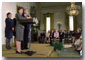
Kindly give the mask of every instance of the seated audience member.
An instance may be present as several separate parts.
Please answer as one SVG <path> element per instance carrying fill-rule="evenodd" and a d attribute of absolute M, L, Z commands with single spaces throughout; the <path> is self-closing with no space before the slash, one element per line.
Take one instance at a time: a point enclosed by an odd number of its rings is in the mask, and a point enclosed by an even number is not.
<path fill-rule="evenodd" d="M 68 33 L 66 29 L 64 32 L 64 38 L 68 43 Z"/>
<path fill-rule="evenodd" d="M 70 39 L 71 42 L 72 40 L 72 35 L 71 31 L 68 30 L 68 44 Z"/>
<path fill-rule="evenodd" d="M 76 51 L 80 53 L 80 52 L 82 49 L 82 36 L 80 37 L 76 37 L 76 40 L 74 44 L 75 48 Z"/>
<path fill-rule="evenodd" d="M 67 43 L 69 43 L 69 40 L 72 40 L 72 35 L 71 31 L 68 30 L 67 33 Z"/>
<path fill-rule="evenodd" d="M 50 32 L 49 30 L 46 34 L 46 42 L 49 43 L 50 41 Z"/>
<path fill-rule="evenodd" d="M 39 42 L 44 43 L 46 35 L 44 31 L 44 29 L 40 34 L 40 39 L 41 41 Z"/>
<path fill-rule="evenodd" d="M 62 39 L 64 39 L 64 33 L 61 29 L 59 33 L 59 38 L 60 38 L 59 42 L 62 43 Z"/>
<path fill-rule="evenodd" d="M 72 31 L 72 45 L 74 45 L 76 33 L 75 31 Z"/>
<path fill-rule="evenodd" d="M 57 30 L 54 32 L 54 37 L 56 42 L 57 37 L 58 39 L 59 37 L 59 32 Z"/>
<path fill-rule="evenodd" d="M 82 29 L 78 28 L 76 33 L 76 37 L 80 37 L 81 35 L 81 30 Z"/>
<path fill-rule="evenodd" d="M 80 56 L 82 56 L 82 36 L 80 36 L 80 45 L 78 49 L 76 50 L 80 50 Z"/>
<path fill-rule="evenodd" d="M 50 45 L 52 45 L 52 41 L 54 38 L 54 30 L 51 30 L 50 35 Z"/>
<path fill-rule="evenodd" d="M 81 35 L 81 29 L 79 27 L 76 32 L 75 31 L 73 35 L 75 36 L 72 36 L 72 43 L 73 45 L 76 39 L 74 38 L 82 36 Z"/>
<path fill-rule="evenodd" d="M 68 30 L 68 39 L 72 40 L 70 39 L 72 39 L 72 35 L 71 31 Z"/>
<path fill-rule="evenodd" d="M 7 14 L 7 17 L 5 21 L 6 24 L 5 31 L 6 43 L 6 47 L 7 49 L 11 49 L 10 44 L 10 40 L 12 39 L 13 35 L 14 27 L 14 23 L 12 19 L 12 15 L 9 11 Z"/>

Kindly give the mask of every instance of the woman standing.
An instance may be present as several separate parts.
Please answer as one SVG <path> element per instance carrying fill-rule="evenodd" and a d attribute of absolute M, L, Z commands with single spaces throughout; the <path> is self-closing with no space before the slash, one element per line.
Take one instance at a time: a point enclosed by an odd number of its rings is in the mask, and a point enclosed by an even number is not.
<path fill-rule="evenodd" d="M 25 17 L 27 18 L 23 17 L 23 10 L 24 10 L 21 6 L 20 8 L 19 6 L 18 11 L 16 15 L 16 53 L 21 54 L 22 53 L 21 48 L 21 41 L 23 41 L 24 29 L 24 25 L 22 24 L 24 20 L 30 19 L 28 18 L 30 17 Z"/>

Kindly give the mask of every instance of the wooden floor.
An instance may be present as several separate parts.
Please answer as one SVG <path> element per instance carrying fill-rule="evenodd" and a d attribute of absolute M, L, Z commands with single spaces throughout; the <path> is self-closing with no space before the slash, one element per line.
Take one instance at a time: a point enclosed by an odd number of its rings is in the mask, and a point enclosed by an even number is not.
<path fill-rule="evenodd" d="M 14 47 L 14 44 L 11 44 L 12 48 L 11 50 L 7 50 L 5 47 L 5 45 L 2 46 L 2 51 L 3 49 L 2 53 L 2 56 L 5 57 L 80 57 L 80 55 L 75 51 L 74 50 L 71 45 L 72 44 L 67 45 L 69 44 L 65 44 L 63 49 L 60 51 L 54 51 L 53 48 L 54 50 L 53 46 L 51 46 L 48 44 L 32 43 L 31 45 L 32 51 L 33 51 L 37 52 L 33 55 L 31 56 L 29 56 L 26 54 L 25 53 L 21 54 L 16 54 L 16 47 Z M 25 52 L 29 50 L 30 49 L 26 50 L 23 50 L 23 52 Z"/>
<path fill-rule="evenodd" d="M 32 46 L 31 45 L 32 50 L 36 52 L 34 55 L 30 56 L 26 55 L 25 53 L 21 54 L 16 54 L 16 49 L 12 43 L 11 47 L 12 45 L 12 49 L 11 50 L 7 50 L 5 47 L 5 45 L 1 46 L 4 48 L 2 48 L 3 52 L 2 50 L 2 56 L 5 57 L 49 57 L 52 51 L 53 51 L 53 47 L 48 44 L 44 44 L 35 43 L 31 44 Z M 26 50 L 23 50 L 23 52 L 25 52 L 29 50 L 30 49 Z"/>

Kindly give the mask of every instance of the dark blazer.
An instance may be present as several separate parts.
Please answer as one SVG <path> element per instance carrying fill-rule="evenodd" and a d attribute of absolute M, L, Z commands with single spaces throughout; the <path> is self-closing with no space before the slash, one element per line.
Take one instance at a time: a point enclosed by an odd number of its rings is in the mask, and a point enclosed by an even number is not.
<path fill-rule="evenodd" d="M 30 28 L 31 28 L 31 24 L 27 23 L 25 24 L 24 25 L 25 29 L 23 29 L 27 32 L 27 30 L 29 32 Z M 23 13 L 23 17 L 27 18 L 26 17 L 28 16 L 29 18 L 29 15 L 25 16 Z M 29 34 L 27 33 L 25 33 L 27 34 Z M 27 36 L 28 36 L 29 35 L 27 35 Z"/>
<path fill-rule="evenodd" d="M 14 27 L 14 23 L 12 19 L 8 18 L 6 18 L 5 23 L 6 23 L 5 32 L 5 37 L 8 38 L 12 38 L 13 34 L 12 27 Z"/>
<path fill-rule="evenodd" d="M 41 38 L 45 38 L 45 36 L 46 36 L 44 32 L 40 34 Z"/>
<path fill-rule="evenodd" d="M 74 37 L 80 37 L 81 36 L 81 32 L 77 33 L 79 32 L 76 32 L 76 36 Z"/>
<path fill-rule="evenodd" d="M 59 32 L 59 36 L 61 40 L 62 39 L 64 38 L 64 33 L 63 32 Z"/>
<path fill-rule="evenodd" d="M 54 37 L 54 32 L 50 32 L 50 38 L 53 39 Z"/>
<path fill-rule="evenodd" d="M 68 38 L 72 38 L 72 33 L 70 32 L 68 32 Z"/>
<path fill-rule="evenodd" d="M 30 29 L 31 28 L 31 24 L 27 23 L 25 24 L 24 25 L 25 29 L 24 27 L 24 37 L 27 38 L 28 41 Z M 26 17 L 24 18 L 29 17 L 29 15 L 25 16 L 23 13 L 23 17 Z M 25 38 L 25 40 L 26 40 L 26 39 Z"/>
<path fill-rule="evenodd" d="M 65 32 L 64 35 L 65 38 L 68 38 L 68 32 Z"/>

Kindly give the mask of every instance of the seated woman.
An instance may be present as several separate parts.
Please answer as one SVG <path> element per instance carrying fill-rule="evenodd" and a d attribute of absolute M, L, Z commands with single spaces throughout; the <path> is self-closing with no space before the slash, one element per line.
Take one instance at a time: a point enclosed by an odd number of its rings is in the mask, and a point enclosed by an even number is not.
<path fill-rule="evenodd" d="M 82 36 L 81 36 L 77 38 L 74 44 L 75 48 L 76 51 L 80 53 L 80 52 L 82 49 Z"/>
<path fill-rule="evenodd" d="M 76 39 L 74 38 L 82 36 L 81 35 L 81 29 L 79 28 L 78 27 L 77 31 L 72 34 L 72 44 L 73 46 Z"/>
<path fill-rule="evenodd" d="M 56 30 L 54 33 L 54 38 L 55 38 L 54 40 L 55 42 L 58 37 L 59 39 L 59 32 Z"/>

